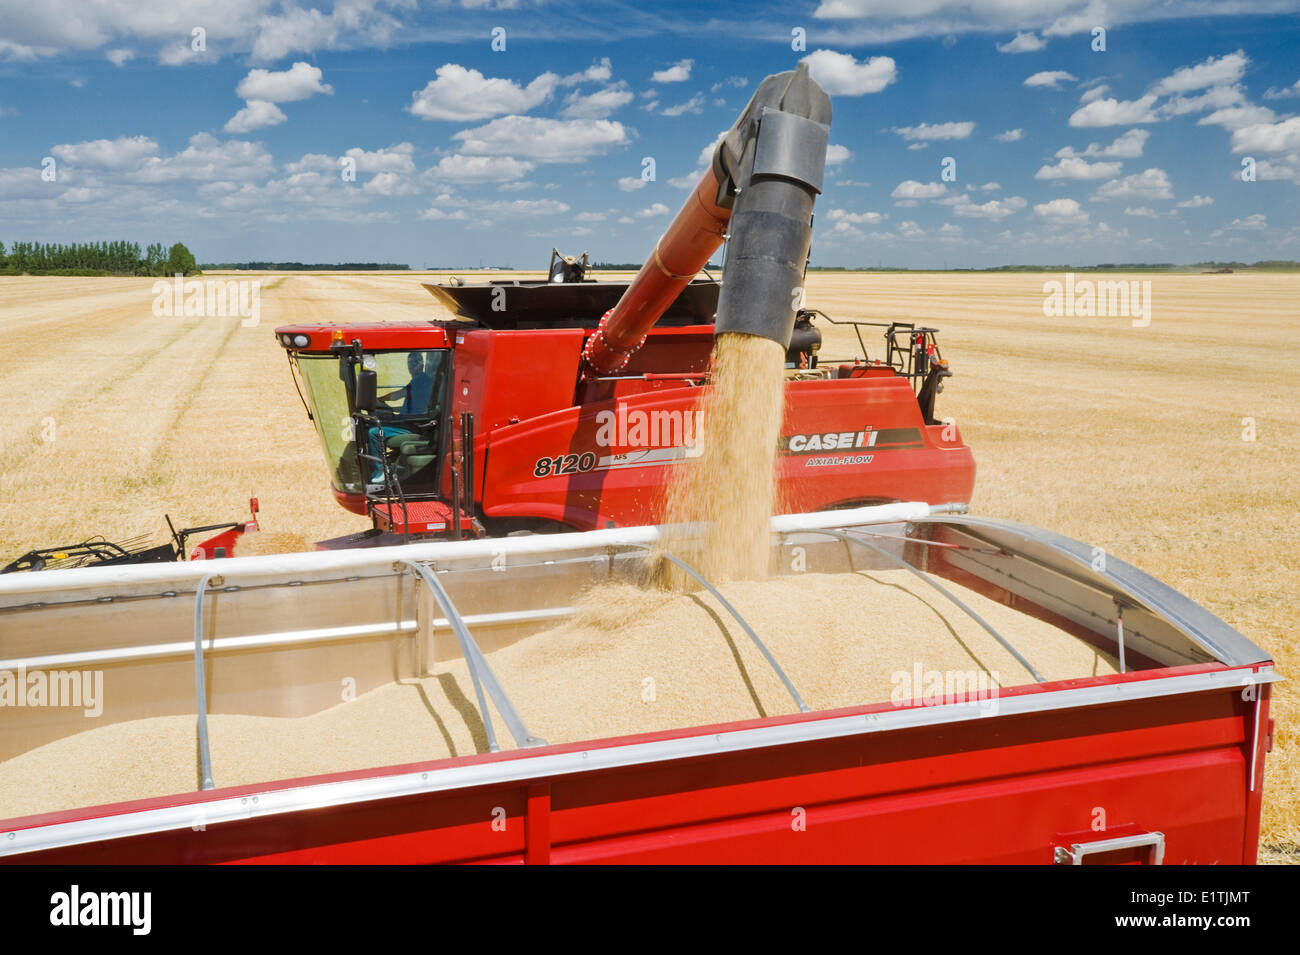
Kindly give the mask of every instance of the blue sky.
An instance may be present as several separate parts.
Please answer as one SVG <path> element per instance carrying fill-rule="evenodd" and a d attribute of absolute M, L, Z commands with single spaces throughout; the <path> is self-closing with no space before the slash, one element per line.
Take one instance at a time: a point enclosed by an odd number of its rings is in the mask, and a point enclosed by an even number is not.
<path fill-rule="evenodd" d="M 507 2 L 207 2 L 0 0 L 0 239 L 185 241 L 200 260 L 401 261 L 416 267 L 486 264 L 542 267 L 552 246 L 610 261 L 641 261 L 685 198 L 710 144 L 729 126 L 763 77 L 807 61 L 834 101 L 830 165 L 817 212 L 813 257 L 817 265 L 982 266 L 1001 264 L 1300 258 L 1300 0 L 1167 1 L 1153 11 L 1133 0 L 841 0 L 713 5 L 703 20 L 686 4 Z"/>

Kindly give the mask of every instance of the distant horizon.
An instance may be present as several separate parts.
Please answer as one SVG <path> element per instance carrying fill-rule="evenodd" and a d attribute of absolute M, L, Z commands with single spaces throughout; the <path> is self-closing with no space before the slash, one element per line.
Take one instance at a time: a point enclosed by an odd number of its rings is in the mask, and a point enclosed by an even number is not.
<path fill-rule="evenodd" d="M 1183 263 L 1009 264 L 975 267 L 952 266 L 944 267 L 893 265 L 873 266 L 809 266 L 809 272 L 960 272 L 1107 271 L 1178 271 L 1215 268 L 1263 271 L 1300 271 L 1300 261 L 1284 260 L 1261 260 L 1253 263 L 1230 260 Z M 209 271 L 406 271 L 414 272 L 493 271 L 546 273 L 546 267 L 524 268 L 512 265 L 441 265 L 413 266 L 397 263 L 375 263 L 372 267 L 362 268 L 346 263 L 314 263 L 296 262 L 268 263 L 250 261 L 245 263 L 200 263 L 200 268 Z M 590 271 L 638 271 L 642 264 L 628 263 L 594 263 Z M 708 269 L 721 273 L 721 266 L 710 264 Z"/>

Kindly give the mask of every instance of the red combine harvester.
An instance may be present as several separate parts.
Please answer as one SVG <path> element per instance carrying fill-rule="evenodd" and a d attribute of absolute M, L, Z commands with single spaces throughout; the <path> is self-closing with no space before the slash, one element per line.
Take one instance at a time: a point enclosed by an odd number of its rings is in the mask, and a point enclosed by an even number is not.
<path fill-rule="evenodd" d="M 956 426 L 936 419 L 934 403 L 949 370 L 935 343 L 935 330 L 904 323 L 851 322 L 861 345 L 863 325 L 885 329 L 880 353 L 833 360 L 822 358 L 816 310 L 799 308 L 810 239 L 813 198 L 821 190 L 830 102 L 801 70 L 764 85 L 718 148 L 711 166 L 630 284 L 588 280 L 586 258 L 553 256 L 547 281 L 425 285 L 459 319 L 418 324 L 301 324 L 277 328 L 325 450 L 336 499 L 347 509 L 373 517 L 373 530 L 319 545 L 326 548 L 368 546 L 426 537 L 499 536 L 515 531 L 581 530 L 656 523 L 673 466 L 696 455 L 704 423 L 696 412 L 708 384 L 715 334 L 731 331 L 771 338 L 787 350 L 787 407 L 780 445 L 779 493 L 787 511 L 804 512 L 894 501 L 969 502 L 975 463 Z M 696 278 L 725 239 L 728 243 L 724 282 Z"/>

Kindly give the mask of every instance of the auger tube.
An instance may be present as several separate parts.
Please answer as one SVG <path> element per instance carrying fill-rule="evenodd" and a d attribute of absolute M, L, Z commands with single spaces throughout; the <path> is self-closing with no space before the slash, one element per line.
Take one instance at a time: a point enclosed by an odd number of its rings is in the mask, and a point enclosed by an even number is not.
<path fill-rule="evenodd" d="M 802 277 L 811 239 L 811 217 L 814 198 L 821 188 L 831 111 L 829 98 L 801 64 L 797 69 L 770 76 L 762 82 L 744 111 L 716 148 L 711 163 L 641 269 L 583 349 L 583 372 L 587 378 L 619 372 L 644 342 L 648 332 L 726 238 L 730 242 L 714 333 L 735 332 L 769 337 L 787 348 L 801 296 Z"/>

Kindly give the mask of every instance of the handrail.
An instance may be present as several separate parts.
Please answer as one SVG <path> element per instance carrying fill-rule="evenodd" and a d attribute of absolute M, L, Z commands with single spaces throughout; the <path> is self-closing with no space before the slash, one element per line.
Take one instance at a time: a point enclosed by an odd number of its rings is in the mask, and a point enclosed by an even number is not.
<path fill-rule="evenodd" d="M 194 634 L 194 658 L 198 741 L 202 780 L 201 789 L 210 790 L 215 788 L 212 770 L 207 718 L 206 695 L 205 665 L 202 642 L 203 638 L 203 621 L 202 614 L 205 589 L 215 574 L 207 574 L 200 579 L 196 591 Z"/>
<path fill-rule="evenodd" d="M 783 683 L 801 712 L 811 712 L 806 704 L 788 676 L 770 651 L 747 622 L 716 588 L 690 565 L 672 554 L 661 551 L 662 556 L 683 570 L 703 586 L 732 616 L 740 625 L 766 659 L 769 664 Z M 641 547 L 640 549 L 653 553 L 650 548 Z"/>
<path fill-rule="evenodd" d="M 821 527 L 811 532 L 830 536 L 866 547 L 910 572 L 937 590 L 954 603 L 981 626 L 1019 662 L 1039 683 L 1046 682 L 1042 675 L 1001 635 L 978 614 L 950 591 L 936 581 L 933 577 L 886 550 L 861 538 L 854 535 Z M 850 557 L 850 569 L 853 569 Z"/>
<path fill-rule="evenodd" d="M 485 728 L 491 752 L 498 752 L 499 748 L 484 693 L 484 685 L 518 747 L 525 748 L 546 745 L 546 741 L 529 732 L 496 677 L 446 590 L 429 568 L 409 560 L 399 562 L 414 570 L 425 582 L 439 604 L 457 639 L 468 667 Z"/>

